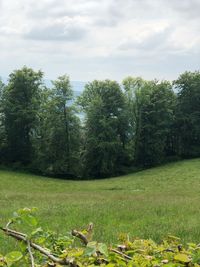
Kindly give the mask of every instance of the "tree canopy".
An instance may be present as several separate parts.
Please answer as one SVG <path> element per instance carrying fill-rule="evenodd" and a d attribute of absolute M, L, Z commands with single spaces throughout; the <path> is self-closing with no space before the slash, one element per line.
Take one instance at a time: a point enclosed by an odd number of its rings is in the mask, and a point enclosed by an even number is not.
<path fill-rule="evenodd" d="M 200 156 L 200 72 L 185 72 L 172 83 L 168 81 L 145 80 L 140 77 L 128 77 L 123 80 L 121 85 L 115 81 L 109 80 L 96 80 L 87 83 L 84 90 L 78 98 L 74 98 L 73 89 L 68 75 L 59 76 L 56 80 L 52 81 L 52 85 L 49 89 L 43 82 L 43 73 L 24 66 L 23 68 L 12 72 L 9 77 L 7 85 L 0 81 L 0 160 L 2 164 L 15 165 L 47 175 L 69 178 L 99 178 L 112 176 L 125 173 L 134 168 L 144 168 L 154 166 L 173 159 Z"/>

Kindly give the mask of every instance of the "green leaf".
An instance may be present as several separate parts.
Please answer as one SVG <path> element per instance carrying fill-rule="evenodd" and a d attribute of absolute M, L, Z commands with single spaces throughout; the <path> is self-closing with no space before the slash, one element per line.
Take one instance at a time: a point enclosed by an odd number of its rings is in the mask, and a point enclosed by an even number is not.
<path fill-rule="evenodd" d="M 91 256 L 96 252 L 96 248 L 88 247 L 86 247 L 84 254 L 86 256 Z"/>
<path fill-rule="evenodd" d="M 31 236 L 34 236 L 38 234 L 43 232 L 42 228 L 40 227 L 36 229 L 31 233 Z"/>
<path fill-rule="evenodd" d="M 106 245 L 107 244 L 101 243 L 98 244 L 98 249 L 100 253 L 106 256 L 108 256 L 108 249 Z"/>
<path fill-rule="evenodd" d="M 182 253 L 175 255 L 174 259 L 178 261 L 183 263 L 187 263 L 191 261 L 191 259 L 187 256 L 189 255 L 184 254 L 180 254 Z"/>
<path fill-rule="evenodd" d="M 19 261 L 23 256 L 21 252 L 17 251 L 13 251 L 9 253 L 5 256 L 5 259 L 7 263 L 8 266 L 10 266 L 15 262 Z"/>
<path fill-rule="evenodd" d="M 97 242 L 89 242 L 87 245 L 87 246 L 85 250 L 84 255 L 89 256 L 91 256 L 96 252 L 97 248 Z"/>
<path fill-rule="evenodd" d="M 33 227 L 37 226 L 38 222 L 36 218 L 30 214 L 23 214 L 22 217 L 23 221 L 29 225 L 29 226 L 33 226 Z"/>

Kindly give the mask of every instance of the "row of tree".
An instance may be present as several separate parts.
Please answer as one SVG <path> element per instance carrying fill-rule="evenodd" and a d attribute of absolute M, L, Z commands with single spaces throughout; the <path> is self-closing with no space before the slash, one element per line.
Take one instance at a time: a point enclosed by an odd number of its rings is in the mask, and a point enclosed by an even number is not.
<path fill-rule="evenodd" d="M 124 79 L 121 86 L 115 81 L 108 80 L 100 81 L 96 80 L 87 84 L 81 95 L 74 101 L 69 76 L 65 75 L 52 82 L 52 87 L 48 88 L 43 84 L 43 72 L 24 67 L 11 73 L 7 85 L 0 81 L 0 159 L 2 164 L 24 166 L 34 171 L 47 175 L 75 178 L 76 177 L 106 177 L 123 173 L 133 167 L 147 167 L 154 166 L 175 158 L 188 158 L 200 156 L 200 72 L 186 72 L 172 83 L 165 81 L 147 81 L 140 78 L 129 77 Z"/>

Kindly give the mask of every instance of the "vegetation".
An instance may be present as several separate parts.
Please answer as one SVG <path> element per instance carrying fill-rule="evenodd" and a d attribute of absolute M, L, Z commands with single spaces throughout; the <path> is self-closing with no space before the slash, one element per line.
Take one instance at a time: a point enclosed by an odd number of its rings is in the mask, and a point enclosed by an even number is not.
<path fill-rule="evenodd" d="M 84 91 L 77 101 L 73 101 L 73 93 L 68 75 L 64 75 L 52 82 L 52 88 L 46 88 L 42 81 L 44 74 L 40 71 L 35 71 L 26 67 L 25 67 L 10 74 L 8 84 L 0 83 L 0 163 L 25 168 L 44 175 L 71 178 L 98 178 L 114 176 L 125 173 L 134 168 L 152 167 L 170 160 L 180 158 L 191 158 L 200 156 L 200 72 L 186 72 L 172 83 L 165 81 L 147 81 L 140 78 L 129 77 L 124 80 L 122 87 L 115 81 L 94 81 L 87 84 Z M 84 113 L 84 119 L 80 120 L 80 112 Z"/>
<path fill-rule="evenodd" d="M 178 136 L 178 144 L 179 142 L 178 151 L 179 155 L 189 158 L 190 157 L 194 157 L 199 155 L 200 148 L 199 143 L 200 145 L 200 99 L 199 94 L 200 96 L 200 84 L 199 73 L 197 72 L 192 73 L 186 72 L 180 76 L 178 80 L 174 83 L 176 87 L 179 91 L 178 92 L 176 112 L 176 116 L 177 120 L 176 119 L 177 129 L 181 131 Z"/>
<path fill-rule="evenodd" d="M 86 114 L 85 131 L 85 138 L 84 157 L 85 175 L 89 175 L 91 177 L 106 177 L 118 173 L 124 162 L 124 158 L 127 126 L 125 112 L 125 99 L 122 91 L 118 83 L 107 80 L 105 81 L 95 81 L 86 85 L 85 90 L 79 100 L 80 105 L 82 106 Z"/>
<path fill-rule="evenodd" d="M 0 162 L 2 166 L 0 173 L 0 182 L 1 186 L 0 197 L 1 209 L 0 226 L 0 266 L 29 266 L 33 267 L 48 266 L 69 266 L 73 267 L 90 266 L 165 266 L 172 267 L 187 266 L 196 267 L 200 266 L 200 246 L 195 244 L 200 238 L 198 209 L 200 200 L 199 187 L 200 180 L 199 159 L 178 162 L 120 177 L 92 181 L 88 179 L 111 177 L 136 169 L 141 169 L 158 165 L 175 159 L 200 157 L 200 72 L 186 72 L 172 83 L 165 81 L 146 81 L 141 78 L 128 77 L 123 82 L 123 88 L 115 81 L 94 81 L 87 84 L 81 96 L 75 102 L 68 75 L 62 75 L 52 82 L 52 87 L 48 88 L 43 84 L 43 72 L 24 67 L 10 74 L 8 84 L 3 84 L 0 80 Z M 67 178 L 72 180 L 59 180 L 27 174 L 27 170 L 49 176 Z M 67 233 L 67 229 L 80 229 L 90 221 L 94 222 L 96 232 L 92 232 L 92 223 L 84 230 L 77 230 Z M 19 209 L 25 205 L 29 207 L 38 206 L 40 221 L 35 216 L 35 208 Z M 3 169 L 6 165 L 10 168 L 25 171 L 20 173 Z M 8 222 L 7 221 L 13 210 L 18 210 Z M 89 180 L 87 181 L 71 181 L 76 178 Z M 81 119 L 80 112 L 84 113 L 84 119 Z M 144 239 L 137 239 L 138 235 Z M 164 236 L 169 236 L 162 241 Z"/>
<path fill-rule="evenodd" d="M 32 150 L 31 135 L 33 135 L 35 130 L 35 124 L 37 115 L 37 111 L 39 106 L 39 95 L 42 76 L 42 72 L 35 72 L 31 69 L 25 67 L 21 70 L 14 71 L 10 76 L 8 85 L 5 88 L 2 93 L 2 104 L 3 122 L 5 129 L 5 133 L 6 141 L 7 148 L 5 156 L 8 162 L 14 162 L 18 161 L 22 164 L 27 164 L 31 162 L 32 154 Z"/>
<path fill-rule="evenodd" d="M 44 90 L 41 93 L 43 101 L 40 106 L 39 115 L 39 120 L 37 128 L 37 138 L 34 138 L 34 148 L 35 154 L 33 164 L 35 170 L 37 170 L 46 175 L 55 175 L 64 176 L 68 175 L 71 177 L 80 175 L 77 163 L 79 161 L 80 145 L 80 120 L 75 114 L 74 108 L 68 103 L 73 99 L 73 95 L 68 75 L 60 76 L 56 81 L 53 81 L 53 88 Z"/>
<path fill-rule="evenodd" d="M 133 266 L 137 267 L 144 266 L 159 266 L 178 267 L 183 266 L 196 267 L 200 266 L 200 246 L 194 243 L 189 243 L 185 248 L 178 237 L 170 236 L 160 244 L 156 244 L 153 240 L 133 239 L 125 234 L 121 235 L 120 240 L 120 244 L 116 247 L 107 246 L 105 243 L 100 243 L 92 240 L 93 232 L 93 225 L 91 222 L 88 227 L 82 231 L 72 230 L 71 237 L 65 234 L 63 236 L 49 230 L 45 232 L 39 224 L 37 218 L 34 213 L 35 209 L 24 208 L 15 213 L 6 226 L 0 228 L 6 235 L 13 238 L 19 242 L 19 246 L 18 250 L 11 251 L 4 256 L 0 254 L 0 266 L 20 266 L 24 267 L 28 265 L 32 267 L 38 266 L 69 266 L 74 267 L 91 266 L 105 266 L 114 267 Z M 29 226 L 29 229 L 24 233 L 12 229 L 13 224 L 17 224 L 23 226 Z M 83 245 L 77 245 L 76 240 L 77 237 Z"/>
<path fill-rule="evenodd" d="M 129 115 L 131 130 L 132 153 L 136 164 L 144 166 L 153 166 L 163 162 L 166 158 L 170 156 L 169 149 L 170 146 L 169 137 L 171 133 L 171 126 L 173 123 L 173 119 L 175 103 L 175 95 L 169 82 L 163 82 L 159 83 L 156 81 L 145 81 L 140 78 L 135 78 L 129 77 L 123 81 L 128 105 Z"/>
<path fill-rule="evenodd" d="M 0 182 L 1 186 L 0 195 L 0 204 L 1 208 L 0 221 L 0 225 L 4 226 L 12 215 L 13 211 L 25 206 L 30 207 L 38 207 L 39 224 L 43 226 L 44 230 L 52 229 L 64 236 L 69 229 L 80 229 L 91 222 L 94 222 L 94 235 L 93 239 L 107 244 L 116 243 L 119 233 L 126 233 L 133 237 L 139 237 L 145 239 L 152 239 L 159 242 L 169 234 L 175 235 L 181 238 L 183 242 L 199 242 L 200 238 L 200 231 L 199 227 L 200 215 L 199 209 L 200 197 L 200 185 L 199 159 L 182 161 L 120 177 L 115 178 L 91 181 L 70 181 L 41 177 L 28 174 L 9 171 L 0 171 Z M 15 244 L 11 239 L 7 239 L 4 235 L 0 234 L 0 246 L 2 254 L 6 254 L 12 249 Z"/>

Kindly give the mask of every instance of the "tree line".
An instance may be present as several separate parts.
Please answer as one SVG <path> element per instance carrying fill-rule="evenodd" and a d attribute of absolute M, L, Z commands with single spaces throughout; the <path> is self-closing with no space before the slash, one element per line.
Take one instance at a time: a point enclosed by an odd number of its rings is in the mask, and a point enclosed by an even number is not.
<path fill-rule="evenodd" d="M 83 92 L 78 98 L 74 99 L 73 90 L 68 75 L 63 75 L 53 81 L 50 89 L 45 85 L 43 72 L 26 67 L 12 72 L 9 76 L 8 83 L 4 84 L 0 79 L 0 164 L 25 168 L 44 175 L 71 178 L 96 178 L 107 177 L 125 173 L 135 168 L 144 168 L 154 166 L 174 159 L 200 157 L 200 71 L 182 73 L 174 82 L 153 80 L 148 81 L 138 77 L 128 77 L 124 79 L 121 85 L 115 81 L 109 80 L 95 80 L 86 84 Z"/>

